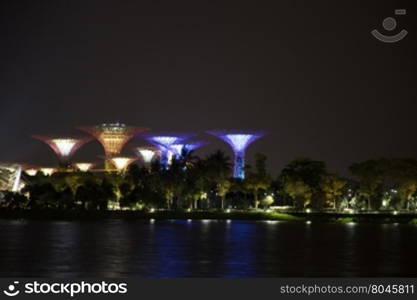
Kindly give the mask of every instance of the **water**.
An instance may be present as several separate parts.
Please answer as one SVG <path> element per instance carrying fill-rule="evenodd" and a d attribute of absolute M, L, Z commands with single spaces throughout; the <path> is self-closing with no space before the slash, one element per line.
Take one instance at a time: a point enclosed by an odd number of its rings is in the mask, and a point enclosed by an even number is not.
<path fill-rule="evenodd" d="M 190 221 L 182 220 L 148 221 L 143 220 L 133 221 L 115 220 L 93 221 L 56 221 L 0 220 L 0 277 L 128 277 L 249 277 L 350 276 L 402 276 L 415 277 L 417 273 L 417 262 L 415 255 L 417 248 L 417 226 L 392 224 L 315 224 L 269 221 Z"/>

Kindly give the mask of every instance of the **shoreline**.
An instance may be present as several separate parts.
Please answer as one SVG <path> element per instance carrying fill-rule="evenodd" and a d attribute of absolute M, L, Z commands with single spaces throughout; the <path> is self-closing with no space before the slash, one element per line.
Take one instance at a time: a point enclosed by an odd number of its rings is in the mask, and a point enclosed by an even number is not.
<path fill-rule="evenodd" d="M 112 219 L 135 220 L 148 220 L 152 219 L 159 220 L 175 219 L 182 220 L 202 220 L 206 219 L 215 220 L 238 220 L 269 221 L 307 222 L 308 221 L 320 223 L 367 223 L 390 224 L 400 223 L 403 224 L 413 224 L 417 225 L 417 214 L 407 213 L 394 214 L 386 212 L 382 213 L 355 213 L 357 214 L 345 213 L 315 212 L 293 212 L 289 213 L 279 212 L 251 211 L 233 211 L 229 212 L 219 211 L 193 211 L 189 212 L 183 211 L 156 211 L 154 212 L 142 211 L 66 211 L 46 210 L 34 211 L 26 210 L 14 211 L 0 210 L 0 219 L 17 219 L 40 220 L 99 220 Z"/>

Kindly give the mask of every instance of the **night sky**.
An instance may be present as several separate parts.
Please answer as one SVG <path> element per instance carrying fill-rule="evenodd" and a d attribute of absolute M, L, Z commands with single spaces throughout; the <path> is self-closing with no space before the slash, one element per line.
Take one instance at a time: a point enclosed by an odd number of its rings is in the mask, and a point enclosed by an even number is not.
<path fill-rule="evenodd" d="M 270 169 L 276 176 L 282 167 L 292 159 L 305 156 L 326 161 L 330 170 L 347 174 L 347 168 L 352 162 L 385 156 L 417 158 L 416 35 L 416 11 L 411 5 L 412 1 L 186 1 L 87 1 L 30 1 L 2 0 L 0 6 L 0 123 L 0 161 L 31 162 L 37 164 L 53 165 L 56 159 L 46 145 L 30 138 L 30 134 L 74 134 L 76 126 L 118 121 L 131 125 L 146 126 L 155 131 L 185 131 L 202 132 L 208 129 L 263 129 L 272 132 L 269 136 L 253 144 L 247 153 L 264 152 L 269 158 Z M 383 34 L 382 19 L 393 16 L 399 24 L 395 33 L 404 28 L 410 32 L 405 39 L 395 44 L 387 44 L 377 41 L 369 32 L 378 28 Z M 84 146 L 76 155 L 75 160 L 98 160 L 97 156 L 104 153 L 97 142 Z M 211 144 L 202 153 L 220 148 L 231 153 L 227 145 L 211 136 L 202 134 Z M 395 8 L 407 8 L 407 16 L 394 16 Z M 145 145 L 144 140 L 136 139 L 130 144 Z"/>

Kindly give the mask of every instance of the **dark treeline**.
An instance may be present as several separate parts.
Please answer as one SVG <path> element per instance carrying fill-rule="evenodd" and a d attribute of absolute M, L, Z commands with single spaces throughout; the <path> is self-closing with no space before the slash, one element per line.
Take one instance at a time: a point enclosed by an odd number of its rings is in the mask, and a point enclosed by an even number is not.
<path fill-rule="evenodd" d="M 417 211 L 417 161 L 412 159 L 387 159 L 371 160 L 353 164 L 350 168 L 352 178 L 343 178 L 327 170 L 324 162 L 305 158 L 296 159 L 288 164 L 278 175 L 273 176 L 267 172 L 265 155 L 256 153 L 254 166 L 246 166 L 246 178 L 242 180 L 230 178 L 232 165 L 230 159 L 221 150 L 202 158 L 197 157 L 192 152 L 183 154 L 181 158 L 174 158 L 168 170 L 164 169 L 157 160 L 148 167 L 141 167 L 135 164 L 122 173 L 59 172 L 47 177 L 40 172 L 35 176 L 24 175 L 26 185 L 21 193 L 3 192 L 0 201 L 0 206 L 8 210 L 19 210 L 23 209 L 38 210 L 50 209 L 57 210 L 160 209 L 180 210 L 189 209 L 252 209 L 278 206 L 296 211 L 303 211 L 307 209 L 322 211 L 375 211 L 394 210 Z"/>

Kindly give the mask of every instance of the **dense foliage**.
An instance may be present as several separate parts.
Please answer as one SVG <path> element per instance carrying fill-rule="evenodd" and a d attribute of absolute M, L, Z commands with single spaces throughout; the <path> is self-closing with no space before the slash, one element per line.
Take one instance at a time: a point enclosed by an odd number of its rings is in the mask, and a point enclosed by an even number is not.
<path fill-rule="evenodd" d="M 292 161 L 274 178 L 268 173 L 266 165 L 267 157 L 262 154 L 256 154 L 254 167 L 246 166 L 246 176 L 244 180 L 230 178 L 232 164 L 229 158 L 221 150 L 202 158 L 194 156 L 193 152 L 185 153 L 180 159 L 174 159 L 168 169 L 163 168 L 157 160 L 148 167 L 133 165 L 122 173 L 58 172 L 49 177 L 39 173 L 34 176 L 25 175 L 26 186 L 21 193 L 3 192 L 0 198 L 0 206 L 5 209 L 14 210 L 28 209 L 35 210 L 51 209 L 55 210 L 164 209 L 176 210 L 193 209 L 229 209 L 267 208 L 273 205 L 301 211 L 307 209 L 340 211 L 351 210 L 357 211 L 386 210 L 394 210 L 417 211 L 417 161 L 410 159 L 387 159 L 371 160 L 354 164 L 350 168 L 352 179 L 343 178 L 328 171 L 324 162 L 303 158 Z"/>

